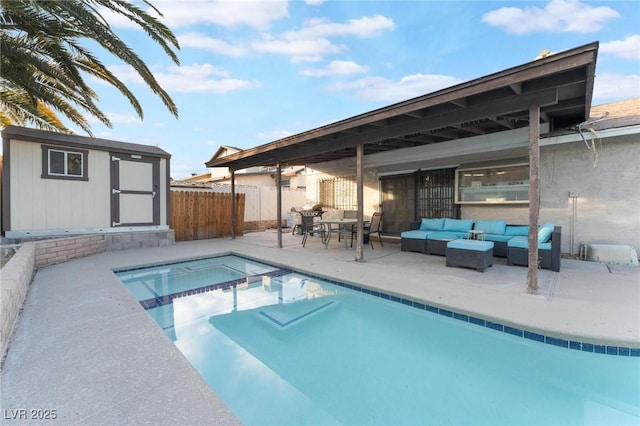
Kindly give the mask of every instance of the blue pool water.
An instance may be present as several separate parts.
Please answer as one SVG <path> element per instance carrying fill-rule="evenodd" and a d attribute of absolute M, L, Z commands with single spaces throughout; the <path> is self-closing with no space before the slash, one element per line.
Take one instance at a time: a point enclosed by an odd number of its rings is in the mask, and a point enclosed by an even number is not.
<path fill-rule="evenodd" d="M 331 282 L 235 256 L 213 258 L 116 273 L 186 357 L 245 425 L 422 425 L 640 425 L 640 357 L 609 355 L 558 347 L 501 332 L 450 317 L 367 294 Z"/>

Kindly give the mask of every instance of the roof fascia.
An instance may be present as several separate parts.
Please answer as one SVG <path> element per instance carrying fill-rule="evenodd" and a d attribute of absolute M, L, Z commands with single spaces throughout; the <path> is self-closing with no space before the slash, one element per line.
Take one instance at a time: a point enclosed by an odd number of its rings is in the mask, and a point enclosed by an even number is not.
<path fill-rule="evenodd" d="M 91 138 L 83 136 L 66 134 L 16 126 L 11 125 L 6 127 L 2 132 L 2 137 L 27 142 L 52 144 L 54 145 L 104 151 L 114 151 L 126 153 L 140 154 L 141 153 L 151 157 L 168 158 L 172 155 L 160 148 L 149 145 L 136 144 L 97 138 Z"/>
<path fill-rule="evenodd" d="M 624 136 L 640 135 L 640 125 L 632 125 L 634 126 L 621 127 L 597 130 L 598 139 L 603 139 Z M 554 136 L 540 137 L 540 146 L 545 146 L 584 141 L 584 139 L 576 129 L 575 133 Z M 584 135 L 589 139 L 591 139 L 591 135 Z"/>

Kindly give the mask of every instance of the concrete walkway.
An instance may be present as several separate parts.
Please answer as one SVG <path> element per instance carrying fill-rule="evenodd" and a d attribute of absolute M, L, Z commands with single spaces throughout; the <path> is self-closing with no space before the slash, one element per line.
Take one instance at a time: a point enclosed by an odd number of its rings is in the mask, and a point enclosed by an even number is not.
<path fill-rule="evenodd" d="M 108 252 L 41 269 L 36 274 L 2 369 L 2 424 L 31 424 L 30 409 L 55 410 L 55 420 L 47 424 L 133 424 L 138 425 L 237 424 L 238 420 L 210 388 L 114 275 L 112 270 L 234 252 L 284 266 L 390 293 L 546 335 L 600 344 L 640 348 L 640 268 L 614 266 L 564 259 L 559 273 L 541 269 L 539 279 L 539 295 L 526 294 L 527 267 L 505 266 L 505 259 L 495 259 L 494 266 L 481 273 L 466 269 L 445 267 L 445 258 L 401 251 L 398 244 L 386 243 L 382 249 L 376 241 L 374 250 L 365 245 L 363 262 L 355 262 L 355 251 L 334 240 L 326 250 L 317 238 L 311 238 L 303 249 L 298 235 L 283 234 L 284 249 L 277 248 L 277 234 L 272 230 L 236 238 L 179 243 L 174 246 Z"/>

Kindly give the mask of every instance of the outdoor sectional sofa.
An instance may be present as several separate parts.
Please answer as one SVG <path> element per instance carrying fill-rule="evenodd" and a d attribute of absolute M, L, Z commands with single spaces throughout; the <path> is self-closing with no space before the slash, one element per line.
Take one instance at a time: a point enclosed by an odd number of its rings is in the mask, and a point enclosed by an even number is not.
<path fill-rule="evenodd" d="M 473 229 L 473 220 L 466 220 L 446 218 L 426 219 L 416 222 L 411 222 L 410 226 L 410 230 L 401 233 L 401 251 L 417 251 L 426 254 L 439 254 L 444 255 L 444 250 L 428 250 L 428 237 L 431 236 L 431 244 L 440 246 L 442 241 L 466 238 L 469 230 Z M 444 245 L 446 248 L 446 241 Z"/>
<path fill-rule="evenodd" d="M 561 227 L 548 223 L 541 226 L 538 233 L 538 248 L 539 268 L 548 269 L 559 272 L 560 268 L 561 248 Z M 528 266 L 528 238 L 525 236 L 516 236 L 509 240 L 507 244 L 507 265 L 515 265 Z"/>
<path fill-rule="evenodd" d="M 508 265 L 528 266 L 528 226 L 516 225 L 509 225 L 503 220 L 474 221 L 470 219 L 437 218 L 439 219 L 425 219 L 410 223 L 410 230 L 401 233 L 401 251 L 415 251 L 427 254 L 445 255 L 447 242 L 457 239 L 467 238 L 470 230 L 483 231 L 482 239 L 494 242 L 493 256 L 506 257 Z M 541 268 L 559 271 L 560 259 L 561 227 L 546 223 L 540 227 L 538 235 L 539 243 L 538 248 Z"/>

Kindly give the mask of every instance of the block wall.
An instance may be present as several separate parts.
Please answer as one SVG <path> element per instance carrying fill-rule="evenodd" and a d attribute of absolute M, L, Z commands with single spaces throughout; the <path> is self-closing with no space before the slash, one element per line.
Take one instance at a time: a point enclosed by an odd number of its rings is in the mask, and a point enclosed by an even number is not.
<path fill-rule="evenodd" d="M 0 355 L 4 357 L 20 311 L 26 298 L 32 278 L 36 269 L 78 258 L 107 251 L 133 248 L 167 246 L 175 243 L 173 230 L 138 232 L 115 234 L 86 235 L 55 239 L 28 242 L 24 243 L 0 271 L 1 276 L 0 285 Z"/>

